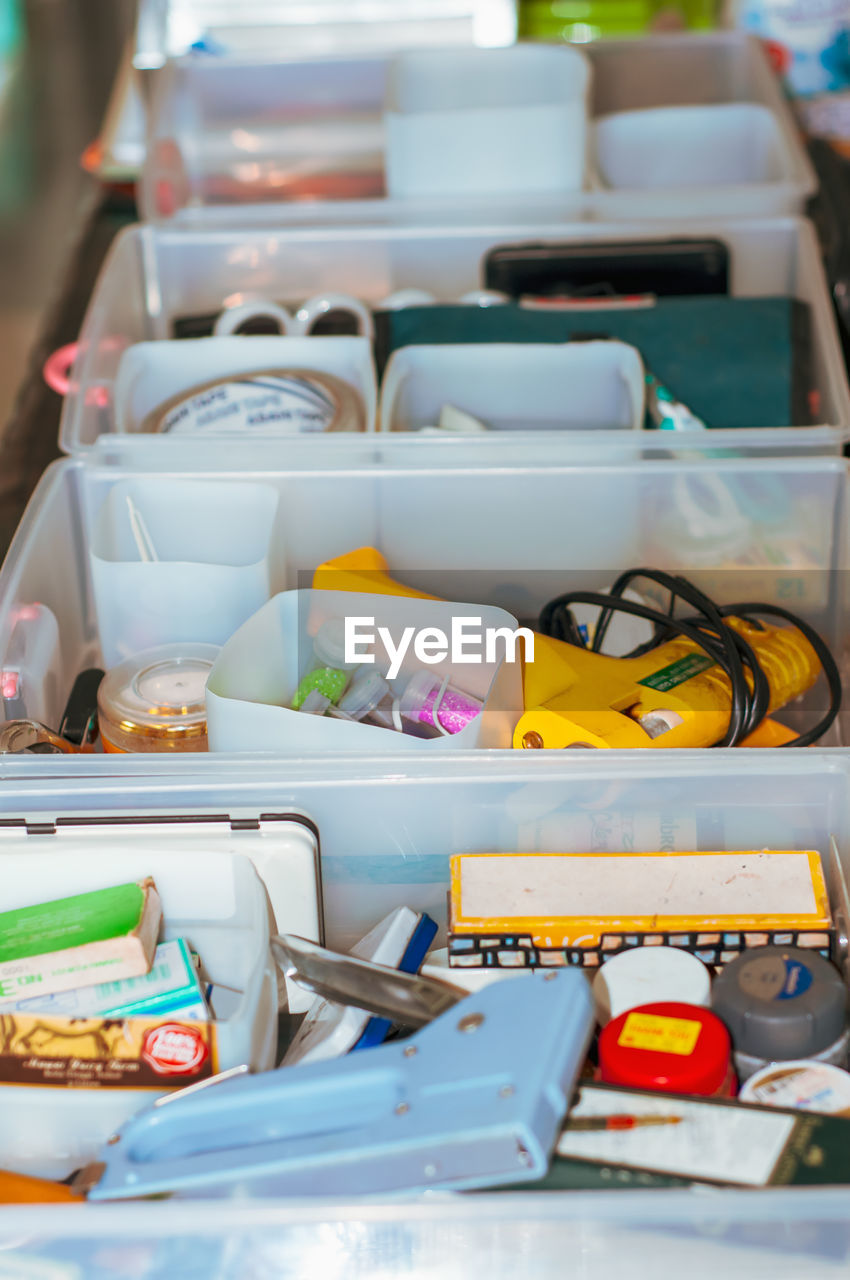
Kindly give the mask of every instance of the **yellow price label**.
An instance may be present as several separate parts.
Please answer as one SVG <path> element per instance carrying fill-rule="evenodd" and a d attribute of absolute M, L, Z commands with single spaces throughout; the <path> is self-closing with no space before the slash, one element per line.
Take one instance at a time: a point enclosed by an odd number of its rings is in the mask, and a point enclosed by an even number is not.
<path fill-rule="evenodd" d="M 702 1025 L 699 1021 L 631 1011 L 627 1016 L 618 1040 L 619 1046 L 687 1056 L 692 1054 L 697 1043 Z"/>

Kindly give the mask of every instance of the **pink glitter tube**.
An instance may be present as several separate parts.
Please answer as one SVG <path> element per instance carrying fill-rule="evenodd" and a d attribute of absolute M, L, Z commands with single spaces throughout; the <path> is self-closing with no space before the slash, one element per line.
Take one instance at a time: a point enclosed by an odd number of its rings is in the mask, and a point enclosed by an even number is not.
<path fill-rule="evenodd" d="M 399 710 L 402 717 L 414 722 L 442 730 L 449 735 L 460 732 L 482 711 L 483 702 L 450 684 L 446 685 L 441 698 L 442 679 L 424 670 L 420 670 L 412 676 L 399 700 Z"/>

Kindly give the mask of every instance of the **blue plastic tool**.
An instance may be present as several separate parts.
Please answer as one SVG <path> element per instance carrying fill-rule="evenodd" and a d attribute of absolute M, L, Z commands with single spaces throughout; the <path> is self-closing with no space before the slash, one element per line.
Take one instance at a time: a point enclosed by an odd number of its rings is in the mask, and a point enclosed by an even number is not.
<path fill-rule="evenodd" d="M 495 983 L 462 1000 L 412 1037 L 336 1060 L 228 1080 L 144 1110 L 128 1122 L 101 1152 L 102 1166 L 89 1166 L 89 1199 L 109 1200 L 165 1193 L 200 1195 L 345 1196 L 430 1189 L 472 1189 L 539 1178 L 544 1174 L 595 1023 L 586 976 L 575 969 L 533 973 L 521 981 Z"/>

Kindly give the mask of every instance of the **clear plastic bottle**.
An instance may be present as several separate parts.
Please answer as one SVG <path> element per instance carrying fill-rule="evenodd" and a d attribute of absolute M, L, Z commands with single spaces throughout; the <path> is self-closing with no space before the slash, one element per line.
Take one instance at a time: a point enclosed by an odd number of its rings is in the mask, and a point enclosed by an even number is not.
<path fill-rule="evenodd" d="M 400 716 L 415 725 L 423 725 L 448 735 L 458 733 L 480 714 L 483 707 L 482 701 L 426 670 L 420 670 L 411 677 L 399 699 Z"/>
<path fill-rule="evenodd" d="M 357 675 L 338 703 L 338 710 L 354 720 L 390 729 L 395 729 L 392 712 L 393 695 L 385 679 L 376 671 L 364 671 Z"/>
<path fill-rule="evenodd" d="M 300 681 L 290 704 L 292 709 L 299 710 L 308 695 L 315 690 L 327 697 L 330 703 L 337 704 L 349 685 L 354 670 L 361 665 L 361 659 L 351 662 L 345 662 L 344 623 L 342 619 L 334 618 L 323 623 L 319 628 L 313 642 L 313 651 L 310 666 Z"/>

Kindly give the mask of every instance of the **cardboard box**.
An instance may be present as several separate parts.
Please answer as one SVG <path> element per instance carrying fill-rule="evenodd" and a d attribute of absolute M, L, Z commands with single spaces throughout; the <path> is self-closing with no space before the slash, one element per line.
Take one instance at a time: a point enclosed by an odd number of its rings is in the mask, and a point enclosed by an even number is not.
<path fill-rule="evenodd" d="M 0 913 L 0 1000 L 46 994 L 142 975 L 150 970 L 162 917 L 161 903 L 152 878 L 139 882 L 124 884 Z"/>
<path fill-rule="evenodd" d="M 591 854 L 530 853 L 462 854 L 452 856 L 449 914 L 449 963 L 455 967 L 516 967 L 575 964 L 593 967 L 620 951 L 643 945 L 673 945 L 692 951 L 708 965 L 724 964 L 748 947 L 771 944 L 811 948 L 828 956 L 833 937 L 832 916 L 818 851 L 764 850 L 760 851 Z"/>

